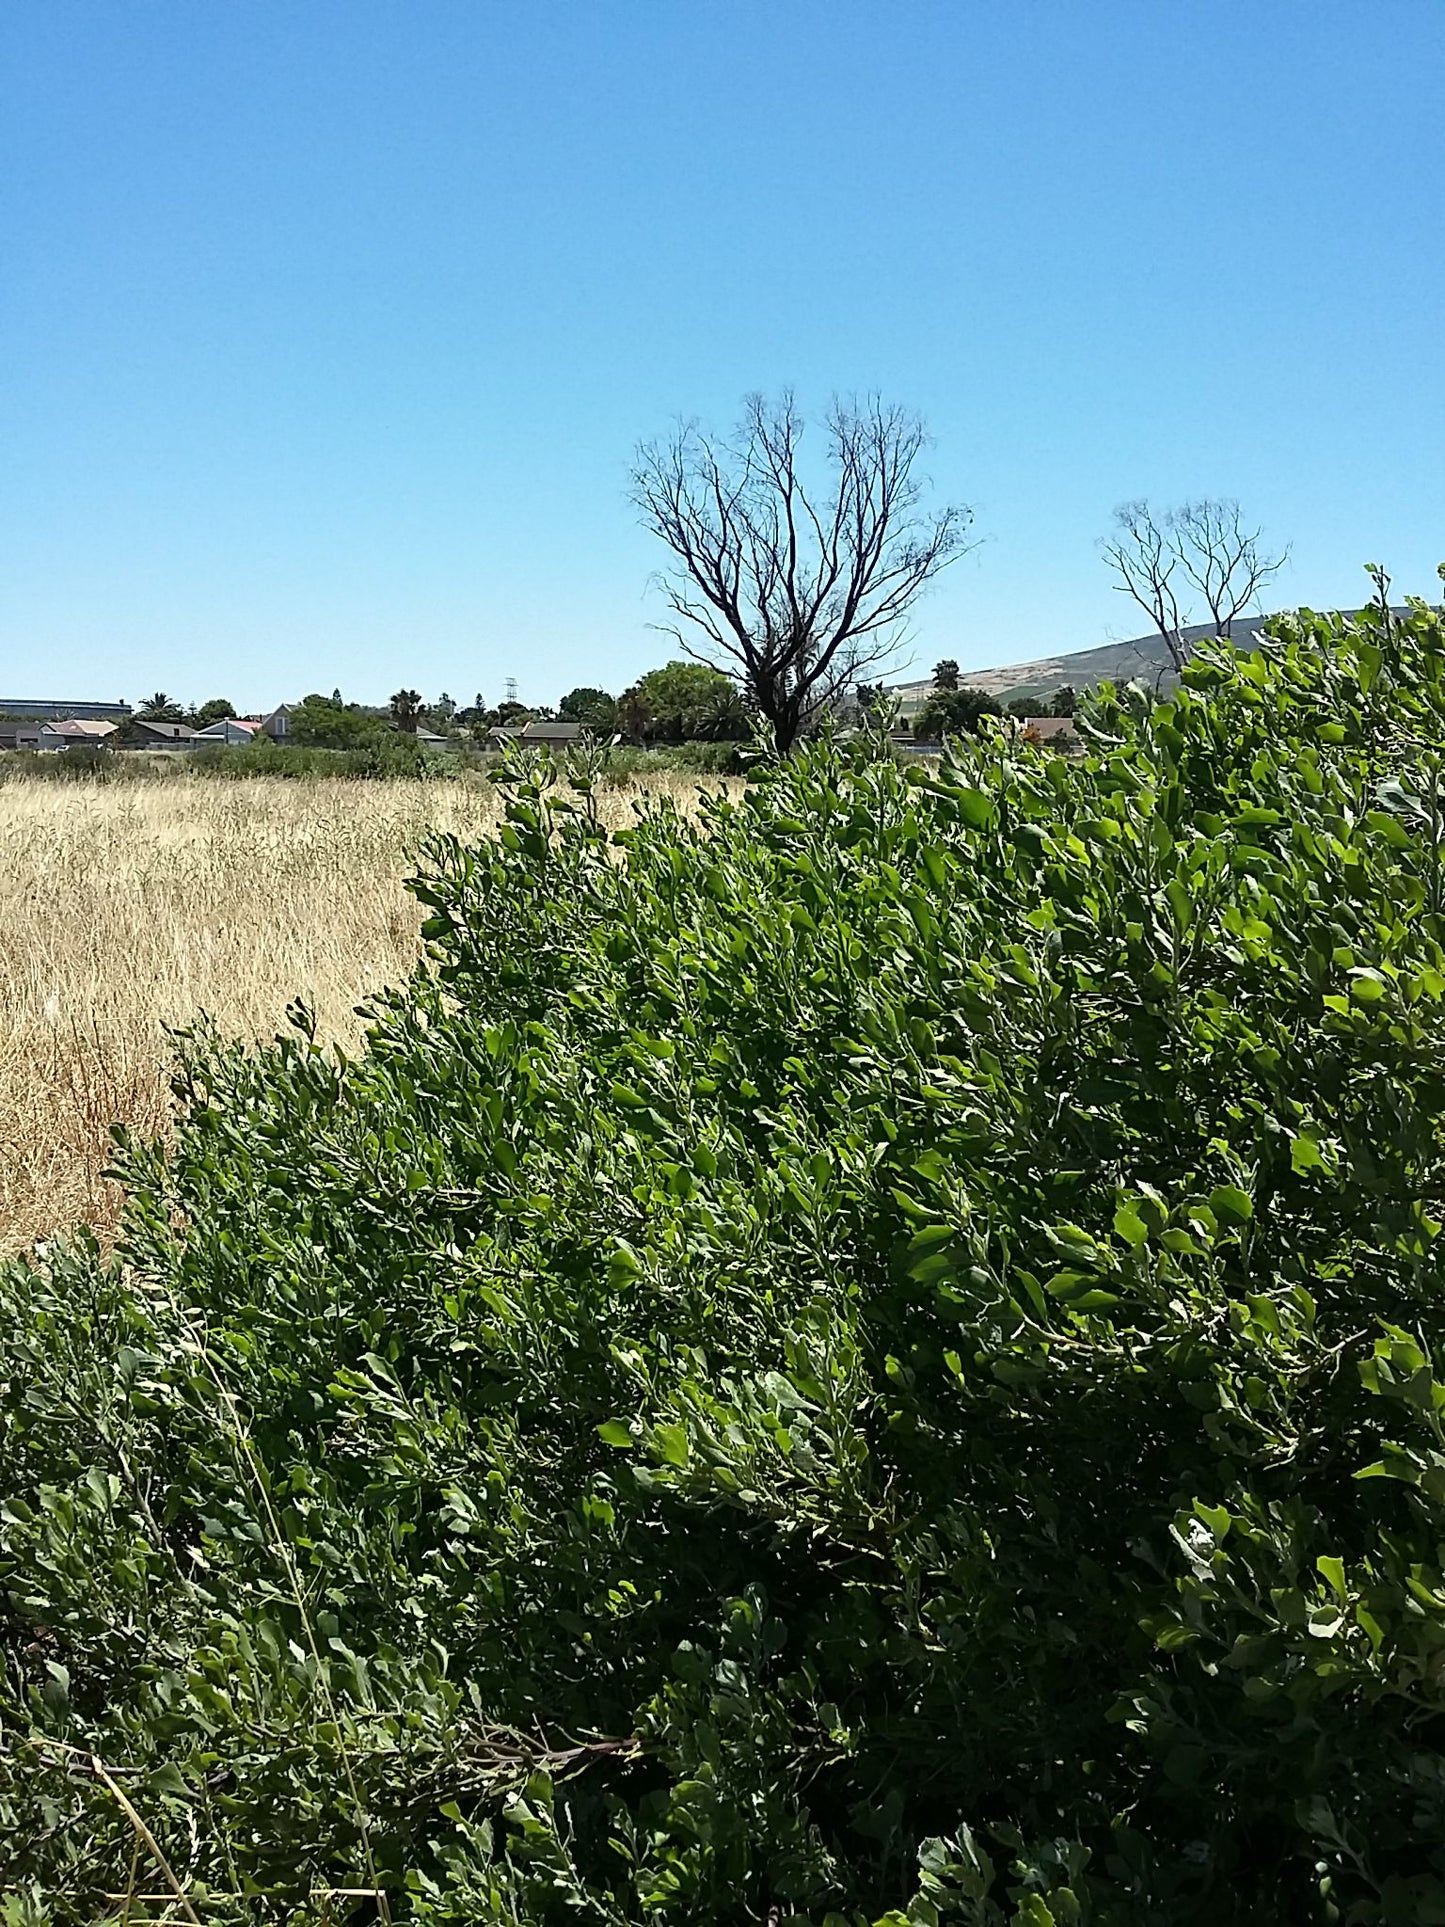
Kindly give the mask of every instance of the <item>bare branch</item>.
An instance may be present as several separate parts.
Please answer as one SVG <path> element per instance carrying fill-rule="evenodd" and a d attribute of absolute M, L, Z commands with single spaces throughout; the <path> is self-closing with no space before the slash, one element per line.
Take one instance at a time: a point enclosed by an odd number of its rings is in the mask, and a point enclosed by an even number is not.
<path fill-rule="evenodd" d="M 1171 549 L 1164 528 L 1155 519 L 1147 501 L 1142 499 L 1118 505 L 1114 512 L 1114 534 L 1101 545 L 1106 560 L 1120 578 L 1114 587 L 1130 596 L 1149 617 L 1163 641 L 1175 671 L 1182 669 L 1188 653 L 1182 631 L 1186 620 L 1172 582 L 1179 561 Z"/>
<path fill-rule="evenodd" d="M 1288 547 L 1276 557 L 1266 556 L 1260 548 L 1261 529 L 1247 529 L 1237 500 L 1224 498 L 1190 501 L 1157 519 L 1144 499 L 1122 504 L 1114 512 L 1114 534 L 1100 543 L 1105 559 L 1119 578 L 1114 587 L 1127 594 L 1145 611 L 1164 643 L 1173 669 L 1181 671 L 1192 650 L 1186 635 L 1191 614 L 1180 598 L 1178 584 L 1182 581 L 1202 597 L 1217 634 L 1228 639 L 1238 616 L 1258 600 L 1263 587 L 1277 574 L 1289 554 Z"/>
<path fill-rule="evenodd" d="M 1275 558 L 1266 557 L 1259 548 L 1262 529 L 1247 530 L 1238 501 L 1231 499 L 1204 499 L 1182 505 L 1168 516 L 1172 548 L 1184 572 L 1204 598 L 1219 636 L 1229 638 L 1234 620 L 1259 599 L 1260 590 L 1280 571 L 1289 554 L 1288 546 Z"/>

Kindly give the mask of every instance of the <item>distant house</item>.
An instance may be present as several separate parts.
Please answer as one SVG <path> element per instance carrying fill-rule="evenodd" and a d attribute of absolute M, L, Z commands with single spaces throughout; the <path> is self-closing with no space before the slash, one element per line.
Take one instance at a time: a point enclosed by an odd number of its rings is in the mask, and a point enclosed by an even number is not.
<path fill-rule="evenodd" d="M 264 715 L 247 718 L 223 718 L 195 732 L 195 747 L 214 746 L 241 747 L 251 743 L 260 735 L 277 742 L 285 741 L 289 734 L 288 722 L 291 706 L 283 704 Z"/>
<path fill-rule="evenodd" d="M 51 721 L 42 721 L 35 726 L 36 741 L 34 746 L 40 751 L 62 751 L 81 746 L 101 747 L 115 734 L 117 726 L 114 722 L 80 718 L 67 718 Z"/>
<path fill-rule="evenodd" d="M 67 718 L 22 721 L 8 718 L 0 722 L 0 750 L 22 750 L 54 753 L 82 747 L 116 747 L 119 732 L 116 722 L 101 719 Z"/>
<path fill-rule="evenodd" d="M 519 728 L 496 726 L 489 731 L 489 741 L 492 748 L 501 749 L 513 741 L 530 746 L 565 747 L 576 745 L 584 734 L 584 725 L 574 721 L 559 719 L 537 719 L 529 722 Z"/>
<path fill-rule="evenodd" d="M 242 747 L 252 742 L 256 734 L 262 730 L 260 720 L 229 718 L 223 718 L 194 732 L 194 747 L 213 745 L 231 747 Z"/>
<path fill-rule="evenodd" d="M 124 747 L 131 750 L 187 751 L 195 746 L 197 733 L 190 725 L 163 722 L 132 716 L 126 726 Z"/>
<path fill-rule="evenodd" d="M 424 749 L 431 751 L 446 751 L 450 746 L 449 739 L 445 736 L 419 726 L 412 734 L 416 743 Z"/>

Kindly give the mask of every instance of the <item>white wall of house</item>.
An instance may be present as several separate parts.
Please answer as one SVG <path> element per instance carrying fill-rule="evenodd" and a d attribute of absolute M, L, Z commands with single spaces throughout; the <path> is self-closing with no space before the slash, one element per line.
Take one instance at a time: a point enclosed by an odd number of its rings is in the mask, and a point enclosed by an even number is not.
<path fill-rule="evenodd" d="M 57 721 L 42 721 L 36 727 L 36 747 L 43 751 L 58 752 L 80 745 L 91 747 L 102 747 L 115 732 L 115 726 L 104 722 L 75 724 L 68 718 Z"/>
<path fill-rule="evenodd" d="M 224 718 L 196 732 L 195 739 L 196 745 L 209 744 L 228 746 L 243 746 L 253 741 L 257 731 L 246 727 L 234 719 Z"/>

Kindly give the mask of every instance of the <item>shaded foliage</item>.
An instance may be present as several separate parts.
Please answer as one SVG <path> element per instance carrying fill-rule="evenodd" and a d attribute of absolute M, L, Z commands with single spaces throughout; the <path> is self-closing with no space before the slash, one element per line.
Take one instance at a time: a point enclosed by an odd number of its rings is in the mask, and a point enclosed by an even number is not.
<path fill-rule="evenodd" d="M 375 748 L 384 740 L 397 734 L 379 715 L 354 703 L 347 705 L 334 696 L 329 698 L 313 692 L 291 707 L 287 722 L 287 742 L 303 748 L 358 750 Z"/>
<path fill-rule="evenodd" d="M 709 735 L 718 717 L 731 717 L 738 712 L 739 700 L 734 682 L 721 671 L 701 663 L 676 659 L 643 675 L 634 688 L 645 718 L 643 728 L 650 738 L 676 743 Z M 737 733 L 748 734 L 745 718 Z"/>
<path fill-rule="evenodd" d="M 582 790 L 522 764 L 496 846 L 437 845 L 420 883 L 432 966 L 377 1006 L 363 1053 L 343 1063 L 297 1033 L 256 1055 L 199 1033 L 186 1046 L 174 1147 L 121 1145 L 131 1204 L 116 1264 L 83 1245 L 0 1273 L 0 1874 L 68 1921 L 157 1874 L 91 1756 L 106 1764 L 189 1894 L 246 1891 L 249 1918 L 339 1918 L 323 1887 L 384 1888 L 391 1914 L 429 1922 L 1144 1923 L 1444 1918 L 1445 1384 L 1439 1260 L 1445 1145 L 1445 632 L 1419 604 L 1403 619 L 1291 618 L 1253 655 L 1203 651 L 1170 701 L 1104 688 L 1080 715 L 1091 753 L 1072 765 L 990 729 L 931 764 L 901 767 L 868 738 L 782 761 L 696 828 L 655 805 L 609 850 Z"/>
<path fill-rule="evenodd" d="M 593 686 L 583 686 L 574 689 L 562 698 L 559 705 L 559 714 L 562 718 L 576 721 L 585 725 L 598 734 L 609 734 L 616 728 L 618 712 L 617 699 L 603 689 Z"/>
<path fill-rule="evenodd" d="M 919 740 L 937 742 L 950 735 L 977 732 L 985 718 L 997 716 L 1003 712 L 998 700 L 986 691 L 970 686 L 948 688 L 941 685 L 936 688 L 914 722 L 914 734 Z"/>

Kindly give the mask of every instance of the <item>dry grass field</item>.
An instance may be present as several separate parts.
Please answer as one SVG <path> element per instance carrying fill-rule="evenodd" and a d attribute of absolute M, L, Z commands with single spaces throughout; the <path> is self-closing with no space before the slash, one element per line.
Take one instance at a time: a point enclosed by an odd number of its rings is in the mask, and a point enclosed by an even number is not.
<path fill-rule="evenodd" d="M 177 773 L 151 782 L 103 785 L 32 781 L 0 783 L 0 1253 L 14 1252 L 81 1219 L 105 1234 L 114 1224 L 120 1198 L 103 1176 L 113 1119 L 149 1132 L 164 1128 L 168 1112 L 170 1047 L 164 1031 L 207 1011 L 231 1034 L 255 1038 L 273 1035 L 291 998 L 304 994 L 330 1041 L 355 1040 L 359 999 L 410 970 L 418 953 L 419 908 L 402 887 L 417 847 L 433 828 L 484 837 L 498 822 L 499 796 L 486 782 L 219 781 Z M 600 807 L 616 828 L 632 818 L 635 793 L 608 791 Z M 698 792 L 692 779 L 654 778 L 684 803 Z"/>

